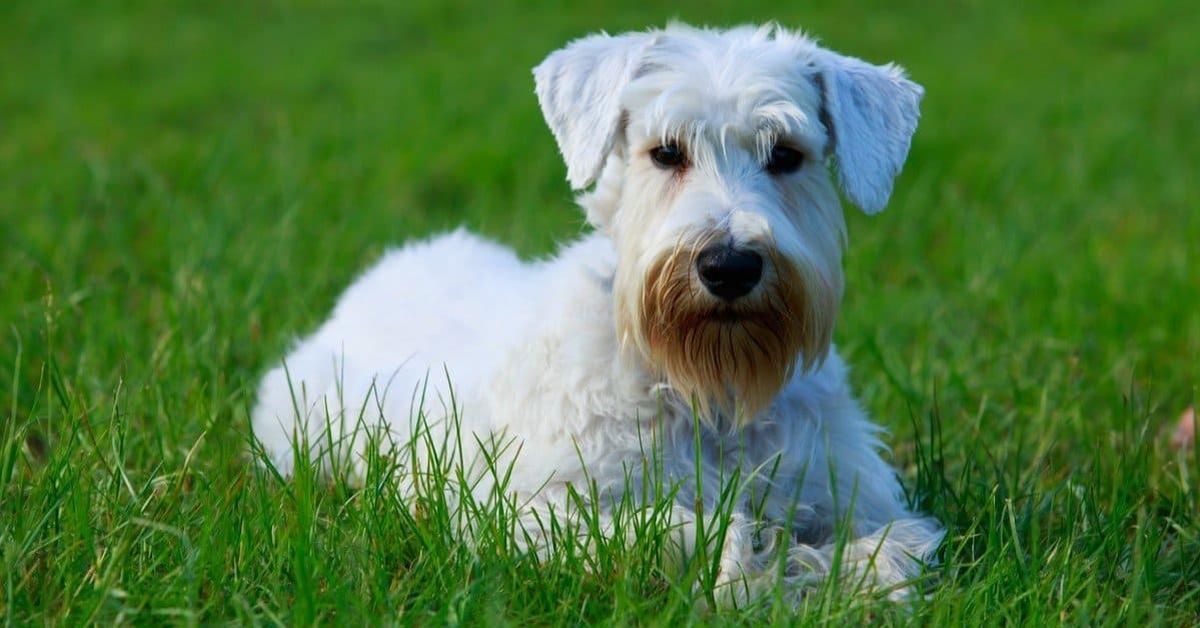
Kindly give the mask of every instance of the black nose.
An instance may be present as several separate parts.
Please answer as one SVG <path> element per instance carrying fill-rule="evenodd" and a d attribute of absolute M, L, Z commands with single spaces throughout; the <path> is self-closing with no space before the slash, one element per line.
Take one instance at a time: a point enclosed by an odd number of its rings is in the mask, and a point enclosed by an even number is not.
<path fill-rule="evenodd" d="M 724 300 L 731 301 L 748 294 L 758 283 L 762 275 L 763 265 L 762 257 L 753 251 L 736 249 L 727 245 L 718 245 L 703 250 L 697 257 L 696 266 L 699 277 L 710 293 Z"/>

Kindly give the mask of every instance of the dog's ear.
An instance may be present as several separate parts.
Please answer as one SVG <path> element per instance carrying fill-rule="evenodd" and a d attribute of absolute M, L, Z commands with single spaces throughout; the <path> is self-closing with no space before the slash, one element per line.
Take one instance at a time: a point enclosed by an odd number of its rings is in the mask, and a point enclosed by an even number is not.
<path fill-rule="evenodd" d="M 654 35 L 650 33 L 634 33 L 618 36 L 599 34 L 576 40 L 552 54 L 533 70 L 537 95 L 544 116 L 555 137 L 567 167 L 567 179 L 575 190 L 585 189 L 596 180 L 616 140 L 622 116 L 620 97 L 626 85 L 633 79 L 645 51 L 653 43 Z"/>
<path fill-rule="evenodd" d="M 895 65 L 878 66 L 853 58 L 822 50 L 814 60 L 818 70 L 814 78 L 822 92 L 821 118 L 827 129 L 832 152 L 836 158 L 839 182 L 847 198 L 868 214 L 876 214 L 885 207 L 892 190 L 894 178 L 900 173 L 919 119 L 919 104 L 924 92 L 921 86 L 907 79 L 903 70 Z"/>

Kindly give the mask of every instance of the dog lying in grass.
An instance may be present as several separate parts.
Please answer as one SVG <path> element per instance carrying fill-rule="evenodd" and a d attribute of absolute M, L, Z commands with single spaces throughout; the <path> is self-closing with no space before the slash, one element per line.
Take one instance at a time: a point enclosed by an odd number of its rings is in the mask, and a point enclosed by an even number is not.
<path fill-rule="evenodd" d="M 835 570 L 853 574 L 868 588 L 902 597 L 943 538 L 939 524 L 908 509 L 894 471 L 880 456 L 879 432 L 856 403 L 832 337 L 843 290 L 842 254 L 847 235 L 837 189 L 868 214 L 884 209 L 917 127 L 922 89 L 895 66 L 877 66 L 821 48 L 808 37 L 773 25 L 716 30 L 673 24 L 662 30 L 585 37 L 552 54 L 534 70 L 538 98 L 592 231 L 544 261 L 523 262 L 509 249 L 459 230 L 390 252 L 345 292 L 331 318 L 264 377 L 252 428 L 271 464 L 287 475 L 299 461 L 333 471 L 339 461 L 360 478 L 369 459 L 383 454 L 402 461 L 394 481 L 419 483 L 420 466 L 452 458 L 465 479 L 459 493 L 510 495 L 524 543 L 545 550 L 550 520 L 592 510 L 591 525 L 613 535 L 615 512 L 663 506 L 672 541 L 664 552 L 712 559 L 712 587 L 723 600 L 744 601 L 768 588 L 798 599 Z"/>

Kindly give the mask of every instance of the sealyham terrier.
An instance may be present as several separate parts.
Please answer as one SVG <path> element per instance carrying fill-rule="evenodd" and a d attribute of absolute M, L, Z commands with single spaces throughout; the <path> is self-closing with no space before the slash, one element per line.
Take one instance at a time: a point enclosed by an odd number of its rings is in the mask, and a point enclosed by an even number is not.
<path fill-rule="evenodd" d="M 360 427 L 385 431 L 390 448 L 429 449 L 416 434 L 415 406 L 440 398 L 449 421 L 429 422 L 467 467 L 508 464 L 503 490 L 518 498 L 525 539 L 538 540 L 537 524 L 549 513 L 568 514 L 588 486 L 610 510 L 619 500 L 647 504 L 671 494 L 670 527 L 684 553 L 712 546 L 717 578 L 739 600 L 766 586 L 782 586 L 797 598 L 836 569 L 856 574 L 868 587 L 900 598 L 940 544 L 942 528 L 908 508 L 895 472 L 880 456 L 879 428 L 867 419 L 848 387 L 847 369 L 831 341 L 843 289 L 844 215 L 827 163 L 836 162 L 836 182 L 847 199 L 870 215 L 884 209 L 917 125 L 923 90 L 894 65 L 877 66 L 826 50 L 804 35 L 773 25 L 715 30 L 673 24 L 659 31 L 587 36 L 552 54 L 533 71 L 538 100 L 566 164 L 567 178 L 577 197 L 593 230 L 543 261 L 523 262 L 511 250 L 460 230 L 389 252 L 344 293 L 331 318 L 263 378 L 252 430 L 272 464 L 288 475 L 297 461 L 345 459 L 358 474 L 382 441 L 360 437 Z M 629 475 L 647 471 L 651 457 L 656 471 L 677 492 L 649 489 Z M 721 501 L 729 515 L 720 540 L 700 532 Z M 518 444 L 502 455 L 482 451 L 502 437 Z M 470 491 L 494 491 L 496 482 L 478 481 Z M 733 498 L 724 487 L 731 477 L 739 477 Z"/>

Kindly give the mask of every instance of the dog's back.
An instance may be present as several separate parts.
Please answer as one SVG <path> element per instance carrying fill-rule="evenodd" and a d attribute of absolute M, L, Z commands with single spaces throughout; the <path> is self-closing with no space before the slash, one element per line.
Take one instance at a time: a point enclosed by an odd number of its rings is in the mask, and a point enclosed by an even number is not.
<path fill-rule="evenodd" d="M 289 443 L 305 437 L 318 455 L 319 444 L 360 422 L 372 424 L 384 414 L 393 427 L 410 417 L 414 400 L 425 396 L 427 408 L 449 408 L 452 393 L 459 408 L 473 396 L 511 344 L 540 313 L 535 303 L 539 276 L 536 265 L 522 262 L 511 250 L 460 230 L 388 252 L 353 284 L 339 300 L 332 316 L 316 333 L 302 341 L 282 364 L 264 376 L 253 416 L 254 432 L 269 451 L 290 451 Z M 286 471 L 292 469 L 292 459 L 274 459 L 273 464 Z M 350 425 L 326 425 L 331 415 Z M 392 434 L 403 440 L 407 434 Z M 296 422 L 297 410 L 303 420 Z"/>

